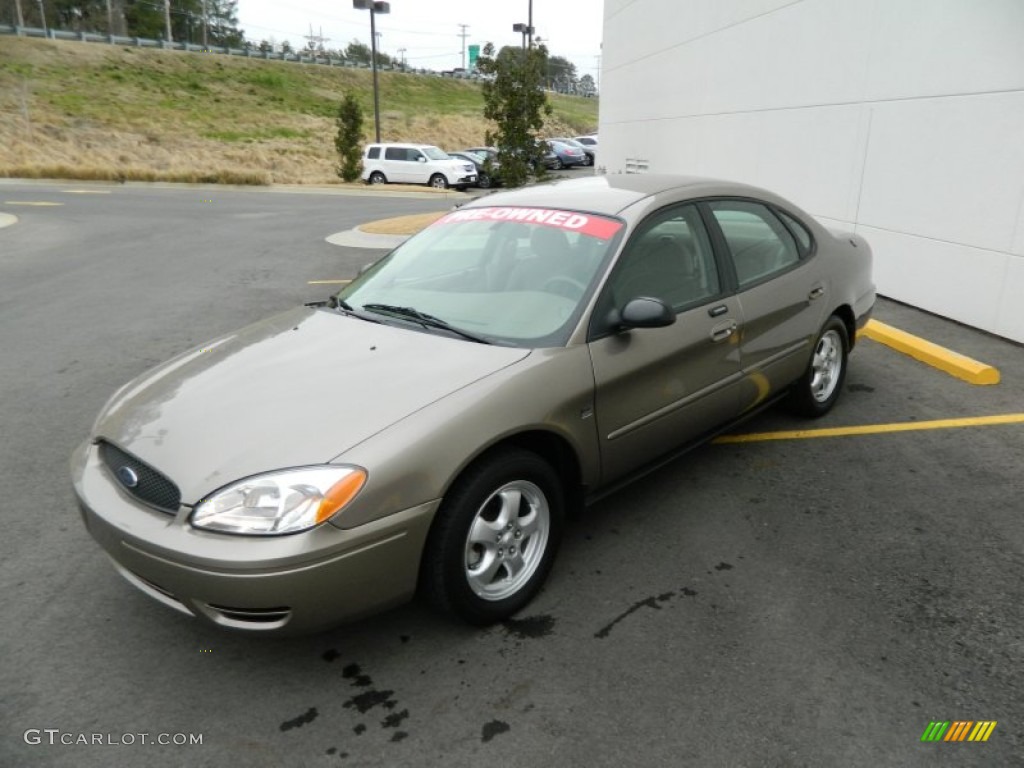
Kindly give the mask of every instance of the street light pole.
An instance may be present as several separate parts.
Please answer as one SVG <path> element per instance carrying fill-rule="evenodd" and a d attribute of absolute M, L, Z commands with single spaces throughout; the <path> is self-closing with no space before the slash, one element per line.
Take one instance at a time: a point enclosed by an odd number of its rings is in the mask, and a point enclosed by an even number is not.
<path fill-rule="evenodd" d="M 530 47 L 532 47 L 532 37 L 534 30 L 532 26 L 520 23 L 515 23 L 513 26 L 513 31 L 521 33 L 522 39 L 522 47 L 525 51 L 527 47 L 527 36 L 530 36 Z"/>
<path fill-rule="evenodd" d="M 528 0 L 528 35 L 529 43 L 528 47 L 532 50 L 533 40 L 533 17 L 532 12 L 533 0 Z"/>
<path fill-rule="evenodd" d="M 377 65 L 377 54 L 375 20 L 375 15 L 379 13 L 386 14 L 390 12 L 390 3 L 379 0 L 352 0 L 354 9 L 370 10 L 371 23 L 371 63 L 373 82 L 375 137 L 377 143 L 381 142 L 380 126 L 379 91 Z"/>

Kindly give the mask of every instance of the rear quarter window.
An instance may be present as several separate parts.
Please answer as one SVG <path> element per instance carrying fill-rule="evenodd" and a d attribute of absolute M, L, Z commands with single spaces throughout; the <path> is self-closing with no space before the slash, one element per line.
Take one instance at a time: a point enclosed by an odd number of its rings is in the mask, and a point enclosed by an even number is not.
<path fill-rule="evenodd" d="M 813 242 L 811 235 L 805 226 L 797 220 L 780 209 L 777 213 L 795 237 L 804 254 L 808 253 L 812 250 Z"/>
<path fill-rule="evenodd" d="M 379 159 L 380 155 L 380 146 L 374 146 L 367 149 L 367 155 L 366 155 L 368 159 Z"/>

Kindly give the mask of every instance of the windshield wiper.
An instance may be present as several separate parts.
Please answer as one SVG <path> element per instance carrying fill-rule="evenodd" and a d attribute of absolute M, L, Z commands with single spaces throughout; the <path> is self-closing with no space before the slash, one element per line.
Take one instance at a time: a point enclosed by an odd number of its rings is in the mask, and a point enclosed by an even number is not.
<path fill-rule="evenodd" d="M 489 340 L 458 328 L 439 318 L 411 307 L 407 307 L 378 303 L 363 304 L 363 309 L 373 312 L 390 314 L 415 321 L 426 327 L 441 329 L 454 333 L 464 338 L 478 343 L 491 344 Z"/>
<path fill-rule="evenodd" d="M 354 317 L 365 321 L 379 324 L 381 321 L 375 318 L 366 315 L 357 311 L 343 299 L 339 298 L 337 295 L 333 295 L 324 303 L 328 306 L 348 316 Z"/>

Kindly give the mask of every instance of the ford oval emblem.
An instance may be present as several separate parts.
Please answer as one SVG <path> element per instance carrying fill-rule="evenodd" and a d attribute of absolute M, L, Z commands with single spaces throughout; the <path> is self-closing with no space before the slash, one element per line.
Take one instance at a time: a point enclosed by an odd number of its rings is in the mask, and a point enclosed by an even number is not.
<path fill-rule="evenodd" d="M 135 488 L 138 484 L 139 480 L 138 476 L 134 470 L 128 466 L 121 466 L 116 471 L 116 476 L 123 485 L 129 488 Z"/>

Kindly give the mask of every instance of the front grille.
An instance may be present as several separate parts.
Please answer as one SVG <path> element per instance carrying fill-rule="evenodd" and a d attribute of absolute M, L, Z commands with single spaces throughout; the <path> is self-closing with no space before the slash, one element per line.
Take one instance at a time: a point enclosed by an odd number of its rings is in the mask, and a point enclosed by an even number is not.
<path fill-rule="evenodd" d="M 99 445 L 100 456 L 120 486 L 144 503 L 160 510 L 173 514 L 177 513 L 181 500 L 180 490 L 170 479 L 144 462 L 110 443 L 103 441 Z M 132 485 L 130 475 L 134 475 L 136 484 Z"/>

